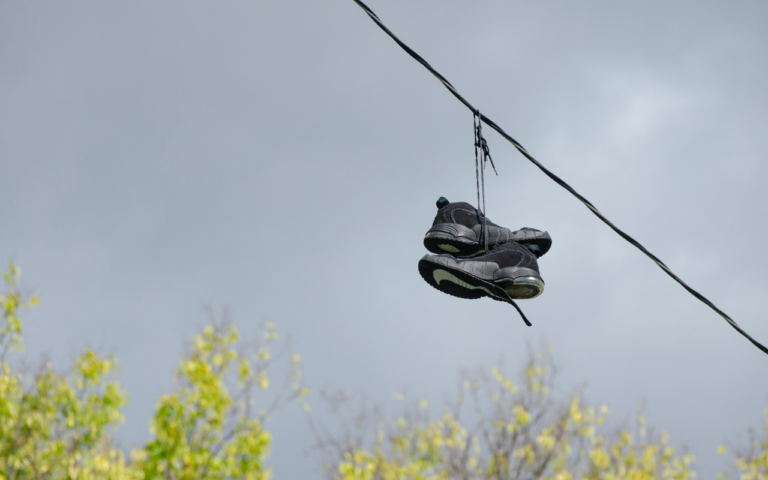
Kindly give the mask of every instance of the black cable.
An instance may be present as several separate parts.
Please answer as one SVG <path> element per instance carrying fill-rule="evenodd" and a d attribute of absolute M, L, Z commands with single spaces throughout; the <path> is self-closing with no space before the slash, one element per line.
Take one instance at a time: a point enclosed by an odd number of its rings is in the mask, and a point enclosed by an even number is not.
<path fill-rule="evenodd" d="M 447 79 L 433 68 L 430 64 L 393 34 L 382 22 L 374 12 L 359 0 L 354 0 L 369 16 L 373 21 L 413 58 L 421 64 L 440 80 L 447 89 L 460 101 L 484 122 L 515 146 L 518 151 L 541 170 L 546 175 L 577 198 L 595 215 L 619 235 L 650 258 L 665 272 L 696 298 L 711 308 L 723 318 L 737 331 L 763 352 L 768 354 L 768 349 L 750 336 L 731 318 L 706 298 L 688 285 L 674 273 L 657 257 L 635 240 L 617 227 L 608 219 L 589 201 L 556 175 L 550 171 L 531 155 L 525 148 L 490 119 L 482 114 L 463 97 Z"/>

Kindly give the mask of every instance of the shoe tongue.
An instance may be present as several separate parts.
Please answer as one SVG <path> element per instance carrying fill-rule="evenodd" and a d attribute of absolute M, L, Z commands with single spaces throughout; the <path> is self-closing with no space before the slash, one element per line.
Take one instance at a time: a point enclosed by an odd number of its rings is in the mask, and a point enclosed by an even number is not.
<path fill-rule="evenodd" d="M 436 204 L 438 209 L 440 209 L 450 204 L 449 200 L 444 197 L 441 196 L 437 201 Z"/>

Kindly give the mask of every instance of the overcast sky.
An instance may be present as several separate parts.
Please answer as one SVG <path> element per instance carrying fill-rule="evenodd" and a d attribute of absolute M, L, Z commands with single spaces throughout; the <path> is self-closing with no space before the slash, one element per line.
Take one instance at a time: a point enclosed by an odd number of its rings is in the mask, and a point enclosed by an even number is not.
<path fill-rule="evenodd" d="M 509 305 L 485 299 L 472 302 L 447 296 L 427 285 L 416 271 L 438 196 L 473 202 L 475 186 L 470 112 L 388 38 L 353 1 L 70 2 L 0 0 L 0 257 L 22 265 L 24 284 L 41 295 L 41 306 L 28 316 L 27 351 L 67 362 L 85 345 L 114 350 L 122 365 L 120 376 L 132 399 L 119 437 L 129 446 L 144 442 L 156 398 L 169 389 L 182 347 L 206 321 L 203 305 L 230 309 L 235 324 L 247 338 L 270 319 L 302 355 L 306 380 L 312 388 L 339 388 L 389 405 L 394 391 L 438 405 L 455 387 L 460 367 L 492 366 L 502 355 L 511 369 L 523 361 L 526 342 L 550 341 L 563 367 L 563 386 L 588 382 L 590 400 L 610 405 L 616 426 L 634 417 L 643 399 L 649 424 L 668 430 L 674 445 L 689 444 L 704 478 L 725 467 L 715 447 L 763 424 L 762 409 L 768 405 L 768 358 L 488 129 L 486 135 L 500 175 L 485 182 L 489 219 L 513 229 L 528 226 L 551 232 L 554 247 L 539 263 L 547 290 L 537 299 L 519 302 L 534 325 L 528 329 Z M 390 28 L 448 78 L 462 94 L 613 220 L 763 343 L 768 342 L 766 234 L 768 159 L 768 4 L 762 1 L 543 2 L 430 0 L 371 2 L 370 6 Z M 317 460 L 302 453 L 313 442 L 300 409 L 285 409 L 272 421 L 274 478 L 317 478 Z"/>

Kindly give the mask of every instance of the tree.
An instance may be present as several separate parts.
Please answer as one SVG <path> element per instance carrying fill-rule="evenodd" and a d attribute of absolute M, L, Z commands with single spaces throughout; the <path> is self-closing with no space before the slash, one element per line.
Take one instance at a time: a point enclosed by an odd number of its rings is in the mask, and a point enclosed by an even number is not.
<path fill-rule="evenodd" d="M 226 322 L 214 323 L 195 338 L 176 372 L 177 386 L 173 392 L 161 397 L 151 423 L 152 438 L 143 448 L 135 449 L 128 456 L 112 444 L 110 434 L 123 420 L 121 409 L 129 399 L 116 378 L 117 364 L 113 356 L 101 356 L 87 349 L 76 359 L 69 374 L 59 374 L 48 362 L 34 374 L 15 371 L 7 359 L 9 354 L 23 350 L 22 322 L 20 312 L 37 304 L 37 297 L 26 299 L 16 284 L 22 271 L 11 263 L 5 275 L 6 293 L 0 297 L 3 313 L 0 329 L 0 480 L 25 479 L 236 479 L 268 479 L 271 473 L 264 463 L 270 447 L 270 436 L 263 423 L 274 410 L 296 399 L 302 403 L 310 391 L 302 384 L 298 354 L 291 357 L 288 377 L 267 407 L 255 412 L 255 397 L 270 386 L 268 370 L 272 361 L 271 345 L 277 337 L 274 325 L 266 323 L 261 344 L 251 353 L 238 347 L 238 332 Z"/>
<path fill-rule="evenodd" d="M 759 433 L 750 430 L 749 435 L 749 441 L 747 446 L 735 449 L 733 465 L 735 471 L 741 480 L 768 480 L 768 408 L 764 412 L 765 420 L 763 427 Z M 729 478 L 733 476 L 728 473 L 722 473 L 718 475 L 721 478 Z M 726 448 L 721 445 L 718 449 L 720 454 L 726 454 Z"/>
<path fill-rule="evenodd" d="M 12 263 L 4 274 L 6 290 L 0 297 L 0 480 L 33 479 L 103 479 L 126 480 L 153 479 L 268 479 L 271 471 L 265 466 L 272 439 L 264 424 L 272 412 L 296 400 L 305 407 L 309 391 L 301 379 L 298 356 L 285 349 L 274 352 L 277 333 L 271 323 L 265 324 L 260 341 L 250 349 L 243 346 L 235 328 L 226 321 L 214 321 L 192 340 L 176 371 L 176 388 L 160 398 L 150 425 L 151 438 L 143 447 L 125 451 L 115 445 L 110 436 L 123 420 L 122 410 L 129 398 L 117 380 L 116 358 L 85 349 L 64 374 L 47 362 L 35 370 L 20 368 L 14 358 L 23 353 L 23 312 L 39 303 L 37 297 L 26 297 L 17 284 L 22 271 Z M 589 405 L 582 396 L 555 394 L 556 367 L 548 350 L 533 354 L 518 376 L 512 376 L 497 368 L 464 377 L 455 400 L 437 417 L 432 417 L 425 401 L 408 409 L 397 421 L 389 422 L 367 412 L 351 410 L 353 419 L 343 436 L 318 435 L 326 476 L 334 480 L 574 480 L 683 480 L 694 478 L 693 455 L 673 449 L 666 433 L 653 434 L 640 414 L 635 428 L 615 430 L 607 426 L 608 407 Z M 734 471 L 721 477 L 736 475 L 742 480 L 768 480 L 768 410 L 763 431 L 750 434 L 748 446 L 734 449 Z M 290 358 L 287 376 L 275 392 L 269 373 L 274 362 L 284 355 Z M 333 408 L 350 407 L 348 398 L 330 398 Z M 263 394 L 270 389 L 269 403 Z"/>
<path fill-rule="evenodd" d="M 418 409 L 412 409 L 393 424 L 384 424 L 372 438 L 365 439 L 351 431 L 342 439 L 323 437 L 319 443 L 324 453 L 327 477 L 340 480 L 554 479 L 552 480 L 684 479 L 693 478 L 693 455 L 677 453 L 668 443 L 668 434 L 653 435 L 645 426 L 645 419 L 640 415 L 636 431 L 610 431 L 605 423 L 608 407 L 591 407 L 577 396 L 569 398 L 552 395 L 555 369 L 550 354 L 532 354 L 522 373 L 513 379 L 498 368 L 465 379 L 456 401 L 437 418 L 431 418 L 424 401 Z M 356 431 L 366 419 L 366 415 L 358 415 Z M 380 419 L 368 418 L 368 423 L 381 423 Z M 469 412 L 464 412 L 466 402 L 473 407 Z"/>

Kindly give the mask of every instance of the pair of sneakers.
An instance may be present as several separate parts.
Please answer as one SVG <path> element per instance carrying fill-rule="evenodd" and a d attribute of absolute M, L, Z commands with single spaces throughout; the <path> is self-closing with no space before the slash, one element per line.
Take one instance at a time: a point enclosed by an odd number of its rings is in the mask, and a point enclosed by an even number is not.
<path fill-rule="evenodd" d="M 550 249 L 553 240 L 547 232 L 529 228 L 511 231 L 484 218 L 482 213 L 471 205 L 463 202 L 451 203 L 443 197 L 437 201 L 438 212 L 432 226 L 426 234 L 424 240 L 425 247 L 436 255 L 425 255 L 418 263 L 419 272 L 426 282 L 442 292 L 461 298 L 474 299 L 486 296 L 496 300 L 511 303 L 517 308 L 512 299 L 525 299 L 537 297 L 543 292 L 544 284 L 536 261 Z M 485 250 L 484 230 L 488 240 L 488 251 Z"/>

